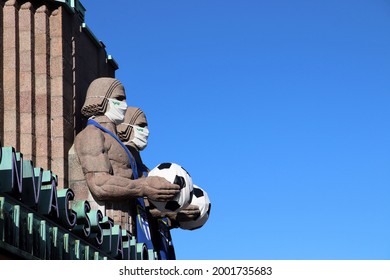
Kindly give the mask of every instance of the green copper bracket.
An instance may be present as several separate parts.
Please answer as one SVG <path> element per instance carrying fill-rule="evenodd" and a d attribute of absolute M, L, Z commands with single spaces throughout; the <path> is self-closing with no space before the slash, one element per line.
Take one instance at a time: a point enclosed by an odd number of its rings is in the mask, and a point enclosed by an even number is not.
<path fill-rule="evenodd" d="M 27 234 L 26 251 L 30 253 L 31 254 L 33 254 L 34 240 L 33 224 L 34 214 L 32 213 L 28 213 L 27 216 L 27 226 L 26 224 Z"/>
<path fill-rule="evenodd" d="M 41 220 L 40 222 L 39 237 L 40 237 L 39 244 L 39 258 L 44 260 L 45 258 L 46 260 L 46 244 L 47 240 L 46 229 L 46 222 L 45 220 Z"/>
<path fill-rule="evenodd" d="M 50 228 L 51 242 L 51 253 L 50 258 L 53 259 L 59 259 L 60 251 L 60 247 L 59 232 L 58 227 L 52 227 Z"/>
<path fill-rule="evenodd" d="M 14 205 L 13 208 L 12 219 L 13 217 L 13 228 L 12 245 L 18 248 L 19 247 L 20 221 L 20 206 L 18 205 Z"/>
<path fill-rule="evenodd" d="M 0 241 L 4 241 L 5 231 L 5 199 L 4 197 L 0 197 Z"/>
<path fill-rule="evenodd" d="M 70 257 L 71 253 L 70 255 L 70 249 L 69 234 L 67 233 L 65 233 L 63 237 L 63 253 L 64 251 L 63 259 L 70 260 L 68 259 L 72 259 Z"/>
<path fill-rule="evenodd" d="M 88 246 L 84 246 L 84 260 L 89 260 L 90 258 L 90 246 L 86 245 Z"/>
<path fill-rule="evenodd" d="M 156 260 L 157 258 L 157 253 L 152 249 L 148 249 L 148 260 Z"/>
<path fill-rule="evenodd" d="M 76 239 L 78 240 L 75 240 L 74 245 L 74 251 L 75 259 L 79 260 L 81 259 L 81 255 L 80 240 Z"/>

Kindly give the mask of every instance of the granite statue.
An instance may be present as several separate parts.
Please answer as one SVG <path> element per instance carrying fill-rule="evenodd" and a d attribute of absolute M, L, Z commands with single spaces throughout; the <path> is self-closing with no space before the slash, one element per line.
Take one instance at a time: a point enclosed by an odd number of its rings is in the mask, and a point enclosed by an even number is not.
<path fill-rule="evenodd" d="M 124 121 L 125 113 L 127 109 L 126 96 L 124 87 L 118 79 L 102 77 L 95 80 L 91 83 L 87 91 L 85 102 L 81 110 L 82 115 L 88 119 L 87 126 L 75 136 L 74 146 L 75 162 L 80 165 L 84 180 L 70 185 L 76 195 L 89 201 L 92 209 L 100 209 L 103 214 L 113 219 L 114 223 L 118 223 L 132 234 L 135 230 L 135 215 L 136 211 L 134 202 L 137 198 L 142 197 L 160 201 L 167 201 L 173 198 L 179 191 L 179 186 L 170 183 L 163 178 L 142 176 L 144 165 L 139 164 L 134 168 L 136 159 L 140 163 L 139 153 L 135 153 L 142 147 L 140 141 L 132 141 L 132 145 L 127 145 L 130 149 L 130 153 L 119 139 L 117 132 L 117 126 Z"/>

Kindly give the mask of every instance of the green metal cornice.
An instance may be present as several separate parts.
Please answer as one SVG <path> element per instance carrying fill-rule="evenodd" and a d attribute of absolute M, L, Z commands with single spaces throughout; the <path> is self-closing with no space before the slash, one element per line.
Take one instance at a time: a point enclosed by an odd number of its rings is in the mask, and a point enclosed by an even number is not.
<path fill-rule="evenodd" d="M 119 68 L 118 64 L 114 58 L 113 59 L 112 55 L 108 55 L 107 58 L 108 61 L 115 70 L 117 70 Z"/>
<path fill-rule="evenodd" d="M 68 8 L 68 10 L 72 11 L 73 12 L 78 12 L 80 15 L 82 19 L 84 19 L 86 10 L 82 3 L 78 0 L 54 0 L 54 2 L 57 2 L 61 3 Z"/>
<path fill-rule="evenodd" d="M 97 38 L 91 30 L 87 25 L 86 23 L 82 23 L 81 27 L 82 29 L 94 43 L 98 48 L 104 48 L 104 46 L 102 42 L 97 39 Z"/>

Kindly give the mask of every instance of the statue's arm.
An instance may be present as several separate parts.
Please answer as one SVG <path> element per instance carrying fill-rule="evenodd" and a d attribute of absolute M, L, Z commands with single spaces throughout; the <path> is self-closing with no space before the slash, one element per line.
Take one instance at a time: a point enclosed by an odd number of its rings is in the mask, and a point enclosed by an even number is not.
<path fill-rule="evenodd" d="M 171 223 L 171 227 L 176 228 L 174 227 L 179 227 L 179 223 L 193 220 L 197 219 L 200 215 L 200 210 L 198 206 L 196 205 L 190 205 L 185 208 L 181 210 L 177 213 L 173 212 L 164 212 L 164 213 L 155 208 L 151 207 L 149 209 L 150 214 L 154 217 L 157 218 L 166 217 L 170 219 Z"/>
<path fill-rule="evenodd" d="M 167 180 L 161 177 L 147 177 L 134 180 L 111 175 L 107 173 L 100 173 L 87 173 L 85 176 L 91 192 L 98 200 L 121 200 L 133 197 L 145 197 L 157 201 L 165 201 L 172 200 L 176 194 L 180 191 L 180 187 L 178 185 L 169 183 Z"/>
<path fill-rule="evenodd" d="M 149 177 L 132 180 L 128 178 L 112 175 L 112 166 L 108 156 L 103 133 L 95 129 L 89 129 L 75 139 L 75 148 L 89 189 L 97 200 L 125 200 L 131 197 L 147 197 L 153 200 L 160 201 L 165 201 L 170 200 L 179 192 L 180 188 L 178 185 L 172 184 L 163 178 L 159 177 Z"/>

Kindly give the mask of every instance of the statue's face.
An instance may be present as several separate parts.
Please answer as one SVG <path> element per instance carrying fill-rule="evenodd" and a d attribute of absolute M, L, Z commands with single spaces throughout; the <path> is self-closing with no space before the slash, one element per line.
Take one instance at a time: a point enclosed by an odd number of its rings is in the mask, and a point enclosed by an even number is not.
<path fill-rule="evenodd" d="M 128 106 L 127 109 L 124 120 L 124 122 L 117 127 L 118 134 L 120 138 L 124 143 L 128 143 L 131 139 L 133 139 L 135 135 L 134 136 L 135 127 L 138 128 L 143 128 L 147 130 L 148 132 L 148 125 L 145 114 L 144 113 L 140 108 Z"/>
<path fill-rule="evenodd" d="M 120 81 L 119 81 L 114 78 L 102 77 L 103 78 L 98 78 L 93 81 L 88 88 L 84 104 L 81 110 L 81 112 L 84 116 L 88 118 L 92 116 L 98 116 L 104 114 L 108 109 L 108 99 L 111 99 L 119 101 L 125 101 L 126 97 L 124 88 Z M 127 107 L 127 103 L 120 107 Z"/>
<path fill-rule="evenodd" d="M 125 91 L 123 85 L 118 85 L 113 91 L 110 97 L 110 98 L 115 99 L 119 101 L 122 101 L 126 99 Z"/>

